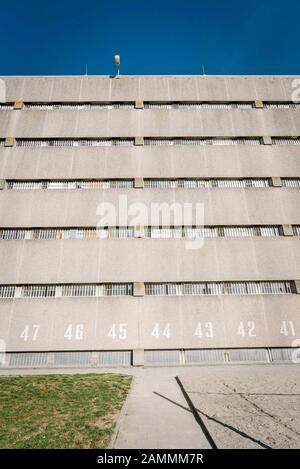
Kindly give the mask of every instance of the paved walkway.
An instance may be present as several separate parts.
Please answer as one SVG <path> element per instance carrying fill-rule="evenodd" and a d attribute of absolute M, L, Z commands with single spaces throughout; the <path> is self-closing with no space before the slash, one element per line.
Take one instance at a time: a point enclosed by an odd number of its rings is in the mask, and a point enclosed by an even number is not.
<path fill-rule="evenodd" d="M 183 372 L 182 368 L 148 368 L 139 370 L 135 377 L 129 396 L 121 414 L 115 438 L 111 446 L 118 449 L 131 448 L 163 448 L 167 449 L 190 448 L 207 448 L 211 447 L 194 417 L 175 378 L 179 371 Z"/>

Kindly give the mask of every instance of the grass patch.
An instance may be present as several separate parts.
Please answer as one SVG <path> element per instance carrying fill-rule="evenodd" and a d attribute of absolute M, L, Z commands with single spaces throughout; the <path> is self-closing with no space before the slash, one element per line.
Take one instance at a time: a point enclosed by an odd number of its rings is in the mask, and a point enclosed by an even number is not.
<path fill-rule="evenodd" d="M 76 375 L 57 375 L 35 376 L 0 377 L 0 448 L 106 448 L 113 433 L 117 417 L 128 392 L 132 378 L 128 376 L 111 374 L 80 374 Z"/>

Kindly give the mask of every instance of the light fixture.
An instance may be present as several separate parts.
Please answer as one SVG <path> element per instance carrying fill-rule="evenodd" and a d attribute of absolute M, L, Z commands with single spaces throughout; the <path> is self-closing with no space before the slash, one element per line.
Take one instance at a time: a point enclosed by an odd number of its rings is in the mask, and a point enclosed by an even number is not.
<path fill-rule="evenodd" d="M 119 78 L 120 76 L 120 68 L 121 60 L 120 55 L 115 55 L 114 57 L 114 61 L 116 69 L 116 78 Z"/>

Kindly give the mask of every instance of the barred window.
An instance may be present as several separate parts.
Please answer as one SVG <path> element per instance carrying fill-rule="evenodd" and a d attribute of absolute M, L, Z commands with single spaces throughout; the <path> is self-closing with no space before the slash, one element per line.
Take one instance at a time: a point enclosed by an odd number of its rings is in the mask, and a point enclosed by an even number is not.
<path fill-rule="evenodd" d="M 0 298 L 13 298 L 15 294 L 15 290 L 16 288 L 15 286 L 7 285 L 0 285 Z"/>
<path fill-rule="evenodd" d="M 65 297 L 92 297 L 97 296 L 97 285 L 88 285 L 84 284 L 80 285 L 73 284 L 75 285 L 63 285 L 62 288 L 62 296 Z"/>
<path fill-rule="evenodd" d="M 45 240 L 50 239 L 55 239 L 58 237 L 57 230 L 55 229 L 36 229 L 32 230 L 32 239 L 41 239 Z"/>
<path fill-rule="evenodd" d="M 143 237 L 155 239 L 186 238 L 236 237 L 274 237 L 283 236 L 283 231 L 281 226 L 172 226 L 168 227 L 156 226 L 145 226 L 143 229 Z M 105 227 L 101 228 L 89 227 L 81 228 L 4 228 L 0 229 L 0 240 L 36 240 L 99 239 L 113 238 L 124 239 L 134 237 L 134 227 Z M 294 234 L 299 236 L 299 226 L 294 225 L 293 230 Z"/>
<path fill-rule="evenodd" d="M 281 179 L 282 183 L 282 186 L 289 188 L 300 188 L 300 179 L 298 178 L 283 178 Z"/>
<path fill-rule="evenodd" d="M 127 296 L 132 295 L 132 284 L 104 284 L 104 288 L 103 293 L 104 296 Z"/>
<path fill-rule="evenodd" d="M 55 285 L 27 285 L 22 287 L 21 296 L 24 297 L 35 297 L 33 298 L 42 297 L 51 297 L 55 296 Z"/>
<path fill-rule="evenodd" d="M 293 234 L 296 236 L 300 236 L 300 225 L 293 225 Z"/>
<path fill-rule="evenodd" d="M 145 294 L 149 296 L 188 295 L 249 295 L 272 294 L 290 294 L 294 292 L 293 282 L 279 281 L 269 281 L 265 282 L 207 282 L 173 283 L 149 283 L 145 284 Z"/>
<path fill-rule="evenodd" d="M 300 139 L 298 138 L 291 138 L 287 137 L 283 138 L 273 137 L 272 139 L 272 143 L 275 145 L 300 145 Z"/>
<path fill-rule="evenodd" d="M 40 110 L 87 110 L 108 109 L 130 109 L 134 108 L 134 102 L 126 102 L 104 103 L 69 103 L 25 103 L 24 108 L 29 110 L 33 109 Z"/>
<path fill-rule="evenodd" d="M 43 189 L 56 190 L 89 189 L 126 189 L 133 188 L 133 179 L 118 179 L 114 180 L 112 179 L 110 180 L 84 180 L 80 181 L 76 180 L 51 180 L 47 181 L 45 180 L 41 181 L 17 180 L 7 180 L 7 190 L 24 190 Z"/>
<path fill-rule="evenodd" d="M 145 295 L 149 296 L 176 295 L 180 294 L 180 289 L 177 287 L 181 287 L 175 283 L 150 283 L 146 284 L 145 285 Z"/>
<path fill-rule="evenodd" d="M 25 238 L 26 230 L 24 229 L 0 229 L 0 239 L 7 240 L 21 240 Z"/>
<path fill-rule="evenodd" d="M 222 179 L 202 179 L 199 178 L 195 179 L 144 179 L 144 187 L 152 189 L 165 189 L 186 188 L 190 189 L 205 188 L 262 188 L 271 186 L 271 182 L 269 178 L 237 179 L 224 178 Z"/>
<path fill-rule="evenodd" d="M 17 139 L 16 142 L 17 146 L 24 147 L 52 147 L 50 146 L 59 147 L 71 147 L 88 146 L 92 147 L 111 146 L 115 145 L 122 146 L 134 145 L 134 139 L 128 138 L 129 139 L 120 138 L 112 138 L 78 139 L 69 139 Z"/>

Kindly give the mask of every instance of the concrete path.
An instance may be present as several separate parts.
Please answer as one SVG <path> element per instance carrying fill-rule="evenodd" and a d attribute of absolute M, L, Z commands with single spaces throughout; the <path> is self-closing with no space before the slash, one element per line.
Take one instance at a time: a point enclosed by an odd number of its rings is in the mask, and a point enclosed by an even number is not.
<path fill-rule="evenodd" d="M 134 379 L 132 387 L 126 403 L 121 414 L 115 435 L 110 447 L 119 449 L 130 448 L 175 449 L 186 448 L 211 448 L 203 432 L 194 417 L 175 378 L 179 370 L 172 368 L 149 368 L 139 370 Z"/>

